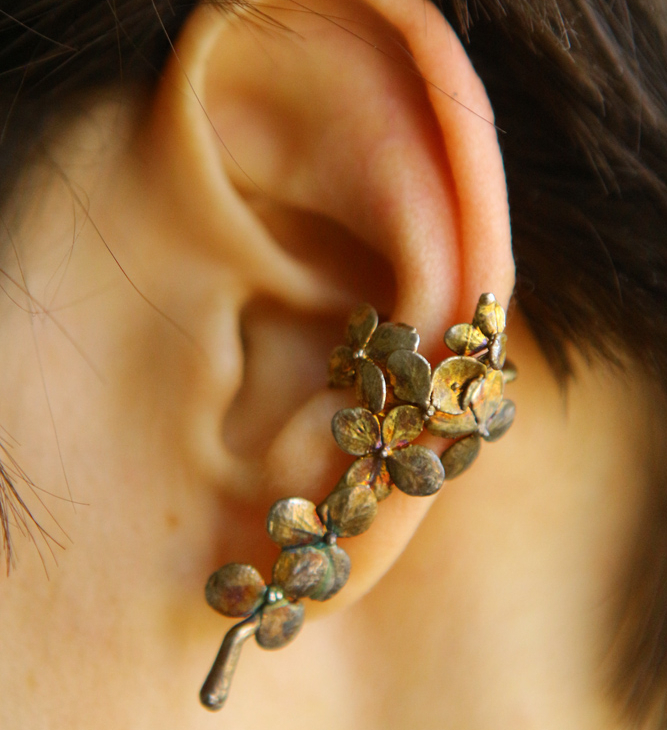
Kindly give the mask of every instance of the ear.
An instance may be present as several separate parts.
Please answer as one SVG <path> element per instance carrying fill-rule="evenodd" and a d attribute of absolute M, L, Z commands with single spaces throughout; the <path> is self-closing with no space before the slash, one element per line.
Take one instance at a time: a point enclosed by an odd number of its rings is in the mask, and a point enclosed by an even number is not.
<path fill-rule="evenodd" d="M 355 303 L 368 300 L 390 319 L 416 325 L 422 339 L 420 349 L 428 358 L 442 355 L 442 334 L 453 322 L 470 320 L 480 293 L 491 290 L 506 305 L 514 285 L 505 179 L 492 113 L 486 94 L 455 34 L 434 7 L 421 1 L 278 0 L 269 5 L 239 3 L 224 11 L 203 3 L 189 20 L 159 87 L 151 120 L 142 137 L 147 183 L 160 203 L 170 240 L 225 272 L 226 285 L 214 302 L 235 325 L 228 333 L 229 343 L 211 356 L 229 376 L 218 401 L 222 423 L 220 480 L 221 510 L 244 518 L 227 520 L 228 529 L 203 573 L 232 560 L 255 563 L 265 570 L 274 554 L 262 527 L 268 506 L 278 497 L 303 496 L 317 501 L 332 489 L 347 464 L 329 435 L 333 412 L 349 403 L 346 395 L 326 391 L 326 349 L 342 338 L 345 317 Z M 333 603 L 340 606 L 367 591 L 398 557 L 433 500 L 395 494 L 385 502 L 371 531 L 345 544 L 354 565 L 350 582 Z"/>

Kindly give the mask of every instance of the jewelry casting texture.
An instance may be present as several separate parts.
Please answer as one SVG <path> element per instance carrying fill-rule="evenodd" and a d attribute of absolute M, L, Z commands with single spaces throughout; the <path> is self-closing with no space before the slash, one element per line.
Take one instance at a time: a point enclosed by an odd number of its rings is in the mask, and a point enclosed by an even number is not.
<path fill-rule="evenodd" d="M 266 523 L 270 538 L 282 548 L 268 586 L 254 566 L 235 563 L 224 565 L 209 578 L 205 596 L 210 606 L 225 616 L 243 619 L 228 631 L 200 694 L 201 703 L 210 710 L 219 710 L 225 702 L 243 643 L 252 636 L 265 649 L 281 648 L 297 635 L 305 619 L 302 598 L 321 601 L 330 599 L 345 585 L 350 573 L 350 559 L 337 540 L 358 535 L 368 530 L 378 511 L 378 503 L 390 495 L 394 487 L 413 497 L 436 494 L 444 482 L 463 473 L 479 454 L 482 440 L 495 441 L 509 429 L 515 416 L 515 403 L 504 398 L 504 386 L 516 377 L 516 369 L 506 361 L 505 312 L 491 293 L 481 295 L 471 324 L 456 324 L 445 333 L 444 342 L 455 353 L 432 369 L 428 361 L 417 352 L 419 337 L 414 327 L 400 323 L 379 323 L 376 310 L 368 304 L 359 305 L 348 322 L 346 344 L 333 350 L 329 363 L 329 386 L 337 388 L 355 386 L 359 406 L 338 411 L 332 418 L 332 434 L 341 450 L 357 458 L 320 506 L 298 496 L 277 501 L 270 509 Z M 454 440 L 439 457 L 431 450 L 414 442 L 424 429 L 433 435 Z"/>

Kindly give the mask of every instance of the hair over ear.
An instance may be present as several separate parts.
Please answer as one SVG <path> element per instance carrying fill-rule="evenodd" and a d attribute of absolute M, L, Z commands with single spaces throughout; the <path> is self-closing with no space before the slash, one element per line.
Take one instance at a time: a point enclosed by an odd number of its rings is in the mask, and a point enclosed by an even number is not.
<path fill-rule="evenodd" d="M 329 421 L 341 399 L 315 386 L 297 370 L 277 367 L 288 340 L 293 351 L 320 352 L 311 343 L 332 341 L 314 326 L 303 326 L 308 317 L 327 316 L 325 328 L 339 327 L 353 302 L 369 299 L 391 319 L 416 325 L 422 336 L 422 351 L 437 358 L 447 326 L 470 318 L 481 291 L 493 291 L 505 305 L 514 284 L 505 180 L 492 114 L 485 91 L 453 31 L 434 7 L 421 1 L 280 0 L 269 5 L 247 3 L 225 12 L 203 3 L 188 21 L 158 91 L 150 121 L 142 136 L 146 183 L 160 200 L 170 238 L 227 271 L 229 291 L 220 293 L 220 305 L 238 320 L 246 347 L 237 348 L 222 418 L 234 433 L 261 434 L 254 453 L 231 453 L 225 489 L 244 494 L 260 525 L 268 502 L 280 496 L 323 494 L 331 489 L 341 462 L 329 434 Z M 431 502 L 397 497 L 381 510 L 382 525 L 349 547 L 354 567 L 351 585 L 337 601 L 348 601 L 366 591 L 395 561 Z M 270 429 L 262 429 L 268 393 L 291 392 L 293 400 L 281 399 Z M 259 535 L 244 539 L 253 552 L 243 559 L 262 564 Z M 325 385 L 325 359 L 318 365 Z"/>

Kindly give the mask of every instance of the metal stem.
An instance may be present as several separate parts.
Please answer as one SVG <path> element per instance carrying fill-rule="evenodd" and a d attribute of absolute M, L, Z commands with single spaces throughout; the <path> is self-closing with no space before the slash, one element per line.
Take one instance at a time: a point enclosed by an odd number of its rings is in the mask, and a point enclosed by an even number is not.
<path fill-rule="evenodd" d="M 227 698 L 232 680 L 240 655 L 241 650 L 245 641 L 257 632 L 260 622 L 260 616 L 256 613 L 231 628 L 225 636 L 217 656 L 200 692 L 200 701 L 208 709 L 213 711 L 221 709 Z"/>

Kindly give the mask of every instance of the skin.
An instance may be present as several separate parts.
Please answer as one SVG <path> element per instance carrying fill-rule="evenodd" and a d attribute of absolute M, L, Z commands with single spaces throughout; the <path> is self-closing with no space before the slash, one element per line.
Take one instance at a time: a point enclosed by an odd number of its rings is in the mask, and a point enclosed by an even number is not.
<path fill-rule="evenodd" d="M 361 27 L 371 46 L 320 17 L 277 9 L 275 15 L 299 33 L 296 37 L 262 31 L 201 8 L 189 20 L 155 98 L 112 94 L 91 99 L 88 114 L 53 132 L 47 158 L 28 170 L 4 214 L 8 232 L 3 263 L 7 296 L 0 299 L 3 337 L 0 413 L 15 457 L 43 493 L 19 486 L 36 519 L 63 545 L 50 551 L 15 532 L 17 569 L 0 582 L 0 725 L 4 728 L 282 728 L 311 725 L 321 728 L 608 729 L 624 727 L 607 690 L 618 597 L 644 503 L 647 457 L 645 387 L 602 363 L 577 362 L 577 377 L 563 393 L 517 311 L 510 316 L 509 351 L 521 374 L 509 392 L 519 411 L 514 427 L 499 443 L 487 445 L 473 469 L 431 499 L 391 495 L 370 531 L 348 543 L 354 571 L 349 584 L 331 603 L 307 608 L 308 621 L 295 643 L 273 656 L 248 643 L 223 715 L 210 715 L 197 704 L 197 692 L 229 622 L 212 612 L 202 598 L 207 575 L 227 561 L 251 562 L 268 577 L 275 554 L 262 524 L 276 498 L 298 495 L 318 501 L 332 488 L 348 462 L 329 436 L 330 418 L 353 397 L 324 388 L 327 353 L 340 342 L 348 311 L 358 300 L 370 300 L 393 319 L 415 324 L 423 338 L 420 349 L 434 364 L 446 355 L 441 336 L 449 325 L 470 319 L 479 293 L 492 290 L 506 304 L 513 280 L 506 192 L 498 144 L 484 90 L 445 21 L 427 5 L 387 0 L 366 5 L 331 2 L 311 6 Z M 399 38 L 413 49 L 414 68 L 392 61 Z"/>

